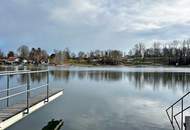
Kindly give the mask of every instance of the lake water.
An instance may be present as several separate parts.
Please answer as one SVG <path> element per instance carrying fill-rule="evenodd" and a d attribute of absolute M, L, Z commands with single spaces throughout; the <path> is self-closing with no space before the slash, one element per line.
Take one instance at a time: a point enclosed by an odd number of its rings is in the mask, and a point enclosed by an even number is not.
<path fill-rule="evenodd" d="M 72 67 L 66 68 L 60 67 L 52 68 L 50 83 L 51 81 L 51 87 L 64 88 L 64 95 L 20 121 L 7 130 L 41 130 L 51 119 L 64 119 L 64 126 L 62 130 L 172 130 L 165 112 L 165 109 L 187 92 L 189 91 L 190 75 L 190 68 L 175 68 L 171 67 L 166 68 L 162 67 Z"/>

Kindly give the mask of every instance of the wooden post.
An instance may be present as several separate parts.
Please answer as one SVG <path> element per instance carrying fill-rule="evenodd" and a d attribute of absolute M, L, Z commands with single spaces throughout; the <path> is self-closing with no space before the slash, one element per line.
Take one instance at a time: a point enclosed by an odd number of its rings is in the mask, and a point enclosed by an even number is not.
<path fill-rule="evenodd" d="M 185 130 L 190 130 L 190 116 L 186 116 L 185 119 Z"/>

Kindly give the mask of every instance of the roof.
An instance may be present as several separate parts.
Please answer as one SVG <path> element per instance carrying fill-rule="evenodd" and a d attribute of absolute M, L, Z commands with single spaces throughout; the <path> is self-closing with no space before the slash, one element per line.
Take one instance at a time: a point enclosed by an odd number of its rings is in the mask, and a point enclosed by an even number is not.
<path fill-rule="evenodd" d="M 8 59 L 6 60 L 11 61 L 15 61 L 16 57 L 8 57 Z"/>

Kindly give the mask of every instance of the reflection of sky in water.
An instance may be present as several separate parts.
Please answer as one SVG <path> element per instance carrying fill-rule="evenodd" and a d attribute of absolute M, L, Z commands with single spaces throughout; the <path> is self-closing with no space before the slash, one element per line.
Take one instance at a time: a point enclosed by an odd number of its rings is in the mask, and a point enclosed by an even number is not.
<path fill-rule="evenodd" d="M 34 113 L 25 120 L 20 121 L 19 123 L 10 128 L 10 130 L 15 130 L 27 128 L 27 130 L 40 130 L 47 122 L 53 118 L 57 119 L 64 118 L 65 123 L 63 129 L 66 130 L 124 130 L 170 130 L 170 125 L 165 112 L 166 108 L 189 90 L 188 85 L 190 81 L 190 77 L 188 73 L 179 73 L 180 69 L 173 72 L 166 72 L 168 73 L 159 72 L 153 73 L 153 69 L 151 68 L 152 72 L 132 72 L 120 71 L 127 69 L 123 68 L 120 70 L 117 68 L 112 71 L 106 68 L 105 70 L 85 68 L 77 70 L 75 69 L 59 70 L 51 72 L 51 85 L 58 87 L 64 87 L 64 95 L 54 102 Z M 35 126 L 31 124 L 31 120 L 35 125 Z"/>

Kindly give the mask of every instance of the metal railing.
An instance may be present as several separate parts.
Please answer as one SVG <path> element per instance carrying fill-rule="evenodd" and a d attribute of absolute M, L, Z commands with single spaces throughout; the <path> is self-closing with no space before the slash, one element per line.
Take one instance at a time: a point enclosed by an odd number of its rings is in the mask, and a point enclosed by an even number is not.
<path fill-rule="evenodd" d="M 166 110 L 167 115 L 169 119 L 173 129 L 173 130 L 177 129 L 175 128 L 175 124 L 176 122 L 177 127 L 179 130 L 183 130 L 185 129 L 184 124 L 184 112 L 189 109 L 190 109 L 190 106 L 184 108 L 184 100 L 190 93 L 189 91 L 188 93 L 187 93 L 174 103 L 168 108 Z M 181 103 L 180 108 L 181 106 L 181 110 L 179 112 L 175 113 L 174 114 L 174 109 L 177 104 L 177 103 Z M 181 114 L 181 123 L 179 123 L 176 117 L 179 115 Z M 171 113 L 169 113 L 169 110 L 171 110 Z M 174 121 L 175 119 L 175 122 Z"/>
<path fill-rule="evenodd" d="M 29 100 L 30 96 L 30 92 L 41 88 L 46 87 L 46 95 L 45 102 L 48 102 L 49 100 L 49 70 L 32 71 L 28 71 L 28 70 L 26 71 L 8 71 L 0 72 L 0 76 L 6 76 L 7 78 L 6 89 L 0 90 L 0 93 L 5 92 L 6 92 L 6 96 L 2 97 L 0 97 L 0 101 L 6 100 L 7 101 L 6 106 L 7 107 L 9 107 L 9 99 L 25 93 L 26 93 L 26 107 L 24 113 L 24 114 L 28 114 L 29 112 L 30 102 Z M 46 78 L 47 76 L 46 82 L 45 84 L 32 88 L 31 89 L 30 79 L 30 75 L 35 73 L 46 73 Z M 10 88 L 10 76 L 15 75 L 22 75 L 25 74 L 27 75 L 26 82 L 26 84 L 24 84 L 13 87 Z M 22 91 L 12 94 L 10 94 L 10 90 L 11 91 L 21 88 L 22 87 L 26 87 L 26 89 Z"/>

